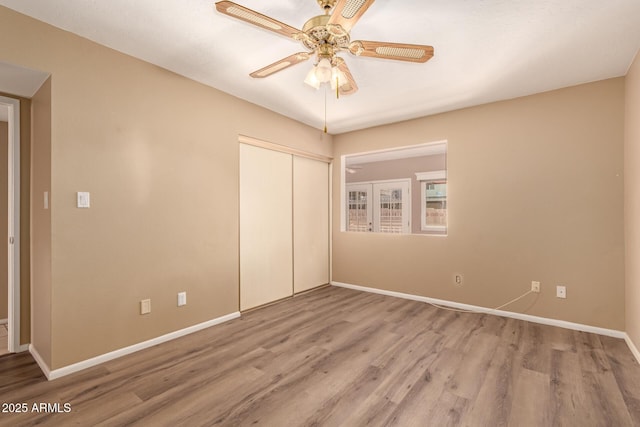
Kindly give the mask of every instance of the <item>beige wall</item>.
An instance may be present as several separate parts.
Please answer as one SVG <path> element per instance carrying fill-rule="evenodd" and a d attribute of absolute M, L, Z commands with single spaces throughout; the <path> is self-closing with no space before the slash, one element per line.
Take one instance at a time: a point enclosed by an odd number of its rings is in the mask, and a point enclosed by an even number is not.
<path fill-rule="evenodd" d="M 637 348 L 640 348 L 640 218 L 640 148 L 640 53 L 635 59 L 626 77 L 625 118 L 625 143 L 624 147 L 625 183 L 624 201 L 626 261 L 625 265 L 626 275 L 626 323 L 627 333 Z"/>
<path fill-rule="evenodd" d="M 51 209 L 45 209 L 44 196 L 45 191 L 50 195 L 51 183 L 51 80 L 50 77 L 36 93 L 32 99 L 32 159 L 31 191 L 32 205 L 31 226 L 32 252 L 31 256 L 32 274 L 32 316 L 31 343 L 45 362 L 51 367 L 51 322 L 52 304 L 51 293 Z M 49 196 L 49 206 L 53 201 Z"/>
<path fill-rule="evenodd" d="M 8 242 L 7 227 L 4 225 L 8 224 L 8 196 L 7 192 L 8 166 L 8 122 L 0 122 L 0 242 Z M 8 266 L 6 261 L 8 258 L 8 248 L 6 244 L 0 244 L 0 319 L 7 319 L 8 315 Z"/>
<path fill-rule="evenodd" d="M 624 329 L 623 198 L 622 174 L 624 79 L 614 79 L 337 136 L 333 150 L 330 136 L 246 102 L 0 7 L 0 27 L 16 37 L 0 39 L 0 60 L 52 73 L 51 81 L 34 97 L 34 214 L 34 310 L 33 340 L 54 369 L 238 310 L 238 133 L 337 158 L 342 154 L 386 148 L 395 140 L 398 146 L 447 139 L 450 207 L 448 237 L 363 235 L 339 232 L 339 167 L 334 167 L 333 280 L 486 306 L 496 306 L 528 290 L 531 279 L 542 281 L 542 294 L 512 306 L 511 310 L 614 329 Z M 75 209 L 76 191 L 91 191 L 91 209 Z M 152 298 L 152 314 L 140 317 L 138 303 L 141 298 Z M 43 190 L 51 189 L 50 212 L 40 210 Z M 176 293 L 187 290 L 189 305 L 176 308 Z M 568 286 L 568 299 L 555 299 L 555 284 Z M 464 273 L 466 282 L 460 288 L 452 285 L 452 273 Z M 640 322 L 627 319 L 629 331 L 637 340 Z M 630 111 L 629 89 L 639 72 L 627 76 L 627 115 Z M 627 149 L 635 131 L 627 120 Z M 51 119 L 49 141 L 47 118 Z"/>
<path fill-rule="evenodd" d="M 331 137 L 292 120 L 151 65 L 0 7 L 0 27 L 16 37 L 0 40 L 0 60 L 51 73 L 51 267 L 50 366 L 54 369 L 239 310 L 238 306 L 238 133 L 325 155 L 333 153 Z M 75 208 L 75 192 L 91 191 L 91 209 Z M 139 300 L 152 299 L 152 314 L 139 316 Z M 177 292 L 187 291 L 188 306 L 176 308 Z M 33 282 L 34 292 L 46 284 L 46 279 Z"/>
<path fill-rule="evenodd" d="M 23 97 L 18 96 L 8 93 L 0 92 L 0 95 L 20 100 L 20 223 L 20 339 L 20 344 L 28 344 L 30 340 L 30 218 L 30 188 L 31 118 L 31 100 Z"/>
<path fill-rule="evenodd" d="M 532 279 L 542 281 L 542 293 L 531 296 L 507 308 L 513 311 L 618 330 L 624 330 L 623 148 L 624 78 L 618 78 L 341 135 L 334 137 L 334 158 L 351 153 L 448 139 L 448 236 L 396 236 L 339 232 L 339 206 L 340 202 L 339 167 L 334 168 L 333 280 L 493 308 L 529 290 Z M 557 283 L 567 286 L 568 298 L 564 300 L 554 297 Z M 453 284 L 453 273 L 464 274 L 464 284 L 458 287 Z"/>

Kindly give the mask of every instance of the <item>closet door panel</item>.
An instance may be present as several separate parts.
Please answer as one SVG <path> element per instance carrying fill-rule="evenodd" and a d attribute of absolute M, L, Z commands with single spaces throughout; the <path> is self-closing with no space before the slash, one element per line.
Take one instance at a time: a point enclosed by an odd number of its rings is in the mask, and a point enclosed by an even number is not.
<path fill-rule="evenodd" d="M 240 144 L 240 310 L 247 310 L 292 295 L 293 282 L 292 189 L 292 155 L 244 144 Z"/>
<path fill-rule="evenodd" d="M 329 282 L 329 167 L 327 163 L 306 158 L 294 156 L 293 161 L 293 193 L 294 277 L 294 293 L 305 291 Z"/>

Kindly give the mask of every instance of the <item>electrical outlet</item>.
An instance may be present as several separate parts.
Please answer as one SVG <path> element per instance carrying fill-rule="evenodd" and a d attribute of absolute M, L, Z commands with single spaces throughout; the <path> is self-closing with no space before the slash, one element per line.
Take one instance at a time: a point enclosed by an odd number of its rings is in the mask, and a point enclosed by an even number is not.
<path fill-rule="evenodd" d="M 454 283 L 457 285 L 461 285 L 463 282 L 463 275 L 461 274 L 455 274 L 454 277 Z"/>
<path fill-rule="evenodd" d="M 556 289 L 557 292 L 556 293 L 557 298 L 563 298 L 563 299 L 567 297 L 566 294 L 566 287 L 564 286 L 558 285 Z"/>
<path fill-rule="evenodd" d="M 151 311 L 151 301 L 150 299 L 140 300 L 140 313 L 141 315 L 150 313 Z"/>
<path fill-rule="evenodd" d="M 538 281 L 532 281 L 531 284 L 531 292 L 539 293 L 540 291 L 540 282 Z"/>
<path fill-rule="evenodd" d="M 178 293 L 177 304 L 179 306 L 183 306 L 187 304 L 186 296 L 186 292 L 180 292 Z"/>

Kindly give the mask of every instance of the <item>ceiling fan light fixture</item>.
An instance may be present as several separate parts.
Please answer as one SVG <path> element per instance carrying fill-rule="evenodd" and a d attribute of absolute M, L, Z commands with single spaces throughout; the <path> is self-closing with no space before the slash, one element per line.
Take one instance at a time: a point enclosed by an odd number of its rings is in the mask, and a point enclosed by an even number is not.
<path fill-rule="evenodd" d="M 316 76 L 316 67 L 313 67 L 308 73 L 304 81 L 304 83 L 318 90 L 320 86 L 320 82 Z"/>
<path fill-rule="evenodd" d="M 326 83 L 331 79 L 332 75 L 332 69 L 331 64 L 329 60 L 323 57 L 315 68 L 315 75 L 320 83 Z"/>

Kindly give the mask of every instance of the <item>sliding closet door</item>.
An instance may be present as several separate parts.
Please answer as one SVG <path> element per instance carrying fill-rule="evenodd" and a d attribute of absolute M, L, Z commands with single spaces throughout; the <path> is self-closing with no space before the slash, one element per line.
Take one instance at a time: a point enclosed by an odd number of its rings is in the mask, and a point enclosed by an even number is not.
<path fill-rule="evenodd" d="M 293 286 L 292 229 L 292 155 L 244 144 L 240 144 L 240 309 L 245 310 L 277 300 L 291 295 Z"/>
<path fill-rule="evenodd" d="M 293 161 L 293 193 L 294 273 L 294 292 L 298 293 L 324 284 L 329 283 L 329 165 L 325 162 L 294 156 Z"/>

